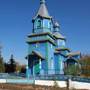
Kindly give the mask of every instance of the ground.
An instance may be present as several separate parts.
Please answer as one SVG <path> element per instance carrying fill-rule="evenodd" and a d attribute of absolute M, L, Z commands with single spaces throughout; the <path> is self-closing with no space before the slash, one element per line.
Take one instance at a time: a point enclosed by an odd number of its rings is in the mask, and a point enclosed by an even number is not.
<path fill-rule="evenodd" d="M 40 86 L 34 85 L 29 85 L 15 84 L 0 84 L 0 90 L 69 90 L 65 88 L 51 87 Z M 75 90 L 74 88 L 73 90 Z M 85 89 L 84 88 L 84 90 L 85 90 Z"/>

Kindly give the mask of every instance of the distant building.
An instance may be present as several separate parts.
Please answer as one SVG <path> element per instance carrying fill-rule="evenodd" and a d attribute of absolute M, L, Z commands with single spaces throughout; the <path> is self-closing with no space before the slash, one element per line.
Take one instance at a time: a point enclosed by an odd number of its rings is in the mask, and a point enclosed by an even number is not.
<path fill-rule="evenodd" d="M 32 33 L 28 35 L 27 39 L 28 47 L 29 45 L 28 50 L 28 56 L 27 54 L 28 66 L 27 64 L 28 74 L 31 75 L 42 75 L 59 74 L 64 74 L 64 67 L 71 64 L 75 64 L 80 57 L 80 52 L 71 52 L 70 49 L 65 46 L 66 42 L 66 38 L 60 33 L 60 27 L 59 23 L 52 18 L 49 14 L 45 4 L 45 0 L 40 0 L 40 7 L 38 11 L 34 17 L 33 16 L 32 22 L 33 24 Z"/>

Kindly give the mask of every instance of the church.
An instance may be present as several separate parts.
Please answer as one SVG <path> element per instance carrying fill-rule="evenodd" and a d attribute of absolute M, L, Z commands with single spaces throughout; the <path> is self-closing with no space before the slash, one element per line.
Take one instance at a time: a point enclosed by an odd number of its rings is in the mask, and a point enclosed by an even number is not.
<path fill-rule="evenodd" d="M 78 62 L 76 61 L 79 60 L 80 56 L 80 52 L 71 52 L 71 50 L 70 49 L 66 47 L 66 38 L 61 34 L 60 29 L 60 24 L 55 20 L 50 15 L 46 6 L 46 4 L 45 0 L 40 0 L 40 7 L 35 16 L 33 17 L 32 22 L 33 26 L 32 29 L 32 33 L 27 36 L 27 41 L 26 41 L 28 45 L 28 49 L 27 62 L 28 62 L 27 67 L 28 74 L 29 76 L 32 75 L 47 75 L 60 74 L 64 74 L 64 68 L 71 64 L 74 65 Z"/>

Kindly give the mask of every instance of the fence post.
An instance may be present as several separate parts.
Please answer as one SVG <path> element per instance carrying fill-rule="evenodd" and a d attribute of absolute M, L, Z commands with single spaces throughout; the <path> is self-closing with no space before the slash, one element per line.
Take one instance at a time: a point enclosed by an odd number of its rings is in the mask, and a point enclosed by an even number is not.
<path fill-rule="evenodd" d="M 72 82 L 71 78 L 68 78 L 66 82 L 67 88 L 68 90 L 72 90 Z"/>

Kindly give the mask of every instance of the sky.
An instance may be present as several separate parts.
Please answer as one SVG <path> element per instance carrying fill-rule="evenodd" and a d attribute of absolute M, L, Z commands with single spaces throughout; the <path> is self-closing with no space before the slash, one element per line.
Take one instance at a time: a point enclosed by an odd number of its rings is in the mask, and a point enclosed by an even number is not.
<path fill-rule="evenodd" d="M 25 59 L 26 54 L 27 56 L 28 46 L 26 42 L 27 36 L 32 30 L 32 19 L 35 15 L 40 5 L 40 1 L 38 0 L 0 0 L 0 43 L 2 46 L 2 54 L 4 58 L 5 61 L 8 61 L 10 58 L 11 54 L 13 54 L 16 61 L 21 63 L 24 64 L 27 62 Z M 46 4 L 50 15 L 56 20 L 60 23 L 60 32 L 65 36 L 67 40 L 66 43 L 66 47 L 68 47 L 73 51 L 79 51 L 83 54 L 90 54 L 90 0 L 46 0 Z"/>

